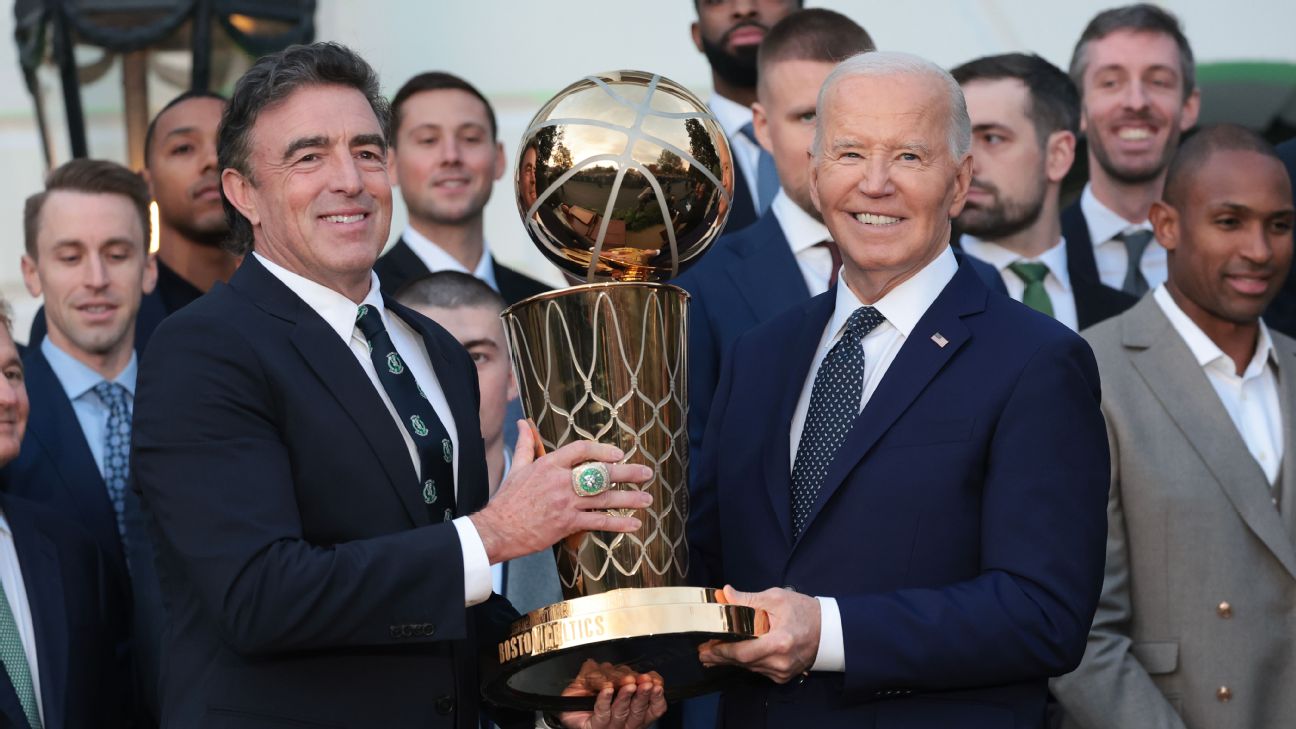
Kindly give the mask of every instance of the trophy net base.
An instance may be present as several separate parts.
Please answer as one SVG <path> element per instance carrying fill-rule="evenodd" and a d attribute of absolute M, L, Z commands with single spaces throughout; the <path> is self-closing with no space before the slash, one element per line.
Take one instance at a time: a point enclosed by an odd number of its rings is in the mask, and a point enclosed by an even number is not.
<path fill-rule="evenodd" d="M 764 611 L 726 603 L 722 591 L 707 588 L 659 587 L 655 588 L 629 588 L 568 600 L 531 612 L 512 625 L 509 638 L 498 643 L 498 666 L 486 675 L 485 693 L 492 701 L 508 707 L 547 711 L 576 711 L 592 709 L 595 696 L 563 696 L 589 661 L 614 666 L 618 670 L 637 673 L 657 672 L 662 678 L 667 700 L 674 701 L 719 690 L 738 669 L 703 667 L 697 657 L 697 647 L 708 640 L 734 641 L 755 637 L 769 629 Z"/>

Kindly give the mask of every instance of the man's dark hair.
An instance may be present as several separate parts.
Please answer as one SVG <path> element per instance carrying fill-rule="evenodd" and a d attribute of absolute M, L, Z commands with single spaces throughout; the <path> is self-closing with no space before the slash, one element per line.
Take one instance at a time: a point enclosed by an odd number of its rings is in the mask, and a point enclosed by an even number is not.
<path fill-rule="evenodd" d="M 1145 2 L 1106 10 L 1095 16 L 1085 28 L 1074 49 L 1068 73 L 1079 90 L 1083 93 L 1083 80 L 1088 64 L 1088 45 L 1118 31 L 1127 31 L 1165 34 L 1173 39 L 1178 47 L 1180 71 L 1183 83 L 1183 96 L 1185 100 L 1195 87 L 1195 64 L 1192 50 L 1176 16 L 1159 7 Z"/>
<path fill-rule="evenodd" d="M 1179 147 L 1169 165 L 1162 197 L 1167 204 L 1181 210 L 1187 203 L 1188 194 L 1192 183 L 1202 172 L 1202 168 L 1212 155 L 1218 152 L 1234 151 L 1249 152 L 1272 158 L 1282 165 L 1282 161 L 1273 145 L 1255 132 L 1235 124 L 1217 124 L 1200 129 Z"/>
<path fill-rule="evenodd" d="M 836 64 L 854 55 L 877 49 L 866 30 L 846 16 L 832 10 L 814 8 L 792 12 L 773 26 L 760 44 L 757 62 L 758 70 L 776 62 L 796 60 L 824 62 Z"/>
<path fill-rule="evenodd" d="M 693 0 L 694 7 L 696 11 L 700 10 L 700 5 L 707 0 Z M 797 0 L 797 7 L 800 8 L 804 7 L 804 0 Z"/>
<path fill-rule="evenodd" d="M 1029 92 L 1030 101 L 1026 111 L 1033 124 L 1039 145 L 1043 148 L 1052 133 L 1059 131 L 1079 132 L 1080 100 L 1076 86 L 1062 70 L 1035 54 L 1012 53 L 978 58 L 957 67 L 950 72 L 962 87 L 977 81 L 992 81 L 1006 79 L 1016 79 L 1022 82 Z"/>
<path fill-rule="evenodd" d="M 149 205 L 151 200 L 147 185 L 139 175 L 118 163 L 104 160 L 82 159 L 73 159 L 50 172 L 45 181 L 45 189 L 28 197 L 24 209 L 24 230 L 26 253 L 33 258 L 37 257 L 38 251 L 37 243 L 40 216 L 44 204 L 50 193 L 60 190 L 92 194 L 117 194 L 126 197 L 136 209 L 144 235 L 143 244 L 147 250 L 151 236 Z"/>
<path fill-rule="evenodd" d="M 388 102 L 381 94 L 378 76 L 367 62 L 352 50 L 338 43 L 321 42 L 308 45 L 294 45 L 282 51 L 262 57 L 240 78 L 225 110 L 219 128 L 217 146 L 218 166 L 222 169 L 231 168 L 239 172 L 252 184 L 256 184 L 250 165 L 250 139 L 253 128 L 261 112 L 281 102 L 300 89 L 311 86 L 334 85 L 352 88 L 364 95 L 377 119 L 384 140 L 390 140 L 390 112 Z M 254 246 L 252 226 L 221 192 L 230 231 L 226 246 L 237 255 L 247 254 Z"/>
<path fill-rule="evenodd" d="M 399 302 L 409 307 L 429 307 L 451 309 L 474 307 L 488 308 L 495 312 L 501 311 L 507 306 L 501 295 L 479 278 L 459 271 L 439 271 L 416 279 L 402 286 L 393 297 Z"/>
<path fill-rule="evenodd" d="M 169 110 L 191 99 L 210 99 L 217 100 L 223 103 L 228 103 L 226 97 L 215 92 L 204 90 L 190 90 L 182 93 L 171 100 L 151 119 L 148 125 L 144 141 L 144 164 L 147 168 L 151 162 L 151 146 L 154 138 L 158 120 Z"/>
<path fill-rule="evenodd" d="M 6 299 L 0 294 L 0 325 L 9 335 L 12 340 L 12 314 L 11 309 Z"/>
<path fill-rule="evenodd" d="M 489 123 L 489 131 L 492 141 L 497 140 L 497 120 L 492 106 L 485 96 L 474 86 L 465 80 L 447 72 L 433 71 L 418 74 L 405 83 L 397 92 L 391 101 L 392 117 L 392 146 L 396 145 L 395 135 L 400 129 L 403 105 L 410 97 L 423 92 L 443 90 L 459 90 L 470 94 L 480 100 L 485 107 Z"/>

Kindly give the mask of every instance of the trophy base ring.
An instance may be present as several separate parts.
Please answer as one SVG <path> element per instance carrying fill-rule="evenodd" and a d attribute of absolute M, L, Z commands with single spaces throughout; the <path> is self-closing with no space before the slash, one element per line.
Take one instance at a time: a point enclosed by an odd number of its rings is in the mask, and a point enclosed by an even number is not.
<path fill-rule="evenodd" d="M 662 676 L 668 702 L 720 690 L 729 679 L 744 672 L 730 667 L 703 667 L 697 657 L 697 647 L 708 640 L 734 641 L 752 638 L 769 630 L 765 611 L 727 603 L 722 591 L 707 588 L 657 587 L 653 588 L 626 588 L 560 602 L 531 612 L 511 625 L 509 637 L 498 644 L 497 668 L 485 676 L 485 694 L 491 701 L 508 707 L 546 711 L 587 711 L 593 708 L 595 696 L 562 696 L 586 660 L 623 666 L 640 673 L 655 671 Z"/>

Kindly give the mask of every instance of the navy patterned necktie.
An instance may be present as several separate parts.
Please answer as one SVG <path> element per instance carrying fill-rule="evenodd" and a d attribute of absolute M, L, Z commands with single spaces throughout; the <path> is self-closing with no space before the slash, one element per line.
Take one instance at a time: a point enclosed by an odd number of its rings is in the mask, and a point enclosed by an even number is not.
<path fill-rule="evenodd" d="M 805 422 L 798 445 L 792 475 L 792 511 L 794 535 L 800 536 L 823 483 L 828 468 L 860 410 L 863 392 L 865 357 L 862 345 L 862 338 L 886 320 L 875 307 L 865 306 L 855 310 L 848 319 L 844 332 L 822 361 L 815 376 Z"/>
<path fill-rule="evenodd" d="M 396 349 L 377 309 L 362 304 L 358 310 L 356 324 L 368 343 L 370 355 L 379 379 L 418 451 L 421 463 L 419 490 L 433 522 L 452 520 L 455 515 L 455 502 L 453 472 L 453 446 L 447 430 Z"/>
<path fill-rule="evenodd" d="M 114 382 L 102 381 L 94 386 L 93 391 L 107 407 L 109 411 L 105 432 L 103 455 L 103 477 L 114 512 L 120 537 L 126 543 L 126 492 L 129 475 L 129 453 L 131 437 L 131 415 L 127 401 L 127 393 L 124 386 Z"/>

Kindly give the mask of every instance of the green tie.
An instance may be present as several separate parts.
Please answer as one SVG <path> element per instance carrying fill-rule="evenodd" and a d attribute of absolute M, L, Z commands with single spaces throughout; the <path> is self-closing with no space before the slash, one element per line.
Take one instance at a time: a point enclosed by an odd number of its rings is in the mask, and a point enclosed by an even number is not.
<path fill-rule="evenodd" d="M 1043 263 L 1037 262 L 1017 261 L 1007 267 L 1025 283 L 1022 302 L 1032 308 L 1051 317 L 1055 315 L 1049 295 L 1045 289 L 1043 282 L 1048 273 L 1048 267 Z"/>
<path fill-rule="evenodd" d="M 33 729 L 42 729 L 30 668 L 10 605 L 2 583 L 0 583 L 0 659 L 14 689 L 29 723 Z"/>

